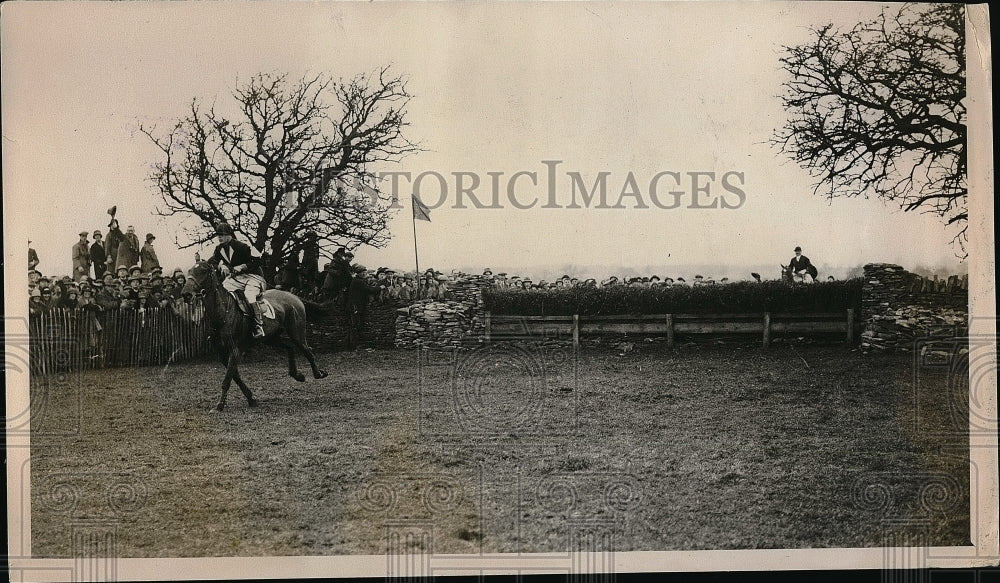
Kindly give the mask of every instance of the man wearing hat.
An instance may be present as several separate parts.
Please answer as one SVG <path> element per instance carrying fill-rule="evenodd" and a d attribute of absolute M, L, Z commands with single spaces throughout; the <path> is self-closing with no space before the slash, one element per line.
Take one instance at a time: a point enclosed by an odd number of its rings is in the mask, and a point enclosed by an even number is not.
<path fill-rule="evenodd" d="M 818 270 L 812 265 L 808 257 L 802 255 L 802 247 L 796 246 L 794 250 L 795 256 L 789 261 L 788 269 L 792 276 L 792 280 L 797 283 L 813 283 L 818 274 Z"/>
<path fill-rule="evenodd" d="M 113 287 L 113 283 L 108 283 L 108 278 L 111 274 L 107 272 L 103 283 L 99 280 L 94 282 L 96 292 L 94 296 L 94 300 L 95 304 L 106 310 L 115 308 L 119 306 L 119 300 L 116 292 Z M 111 282 L 115 281 L 111 278 Z"/>
<path fill-rule="evenodd" d="M 313 291 L 320 282 L 318 281 L 319 273 L 319 264 L 320 250 L 317 234 L 311 230 L 305 233 L 301 244 L 302 252 L 301 261 L 298 266 L 299 271 L 298 275 L 300 284 L 304 292 L 309 293 Z"/>
<path fill-rule="evenodd" d="M 140 307 L 140 295 L 142 279 L 141 275 L 137 273 L 133 273 L 128 280 L 128 286 L 124 288 L 120 294 L 122 308 L 136 308 Z"/>
<path fill-rule="evenodd" d="M 155 237 L 152 233 L 146 233 L 145 243 L 140 252 L 141 269 L 143 274 L 150 274 L 154 269 L 160 267 L 156 253 L 153 244 Z"/>
<path fill-rule="evenodd" d="M 121 265 L 117 266 L 116 273 L 116 278 L 117 284 L 120 289 L 125 287 L 128 285 L 129 271 L 128 266 Z"/>
<path fill-rule="evenodd" d="M 30 247 L 31 241 L 30 239 L 28 242 L 28 270 L 34 270 L 39 263 L 39 258 L 36 251 Z"/>
<path fill-rule="evenodd" d="M 134 226 L 128 226 L 127 231 L 117 250 L 116 265 L 129 267 L 138 263 L 140 250 L 138 238 L 135 234 Z"/>
<path fill-rule="evenodd" d="M 346 291 L 351 281 L 351 261 L 353 254 L 348 251 L 344 247 L 340 247 L 334 254 L 331 261 L 326 267 L 327 273 L 323 285 L 323 290 L 327 298 L 331 298 L 335 297 L 342 291 Z"/>
<path fill-rule="evenodd" d="M 94 271 L 94 276 L 97 280 L 102 278 L 107 269 L 107 254 L 102 237 L 102 232 L 96 229 L 93 233 L 93 243 L 90 247 L 89 252 Z"/>
<path fill-rule="evenodd" d="M 225 223 L 221 223 L 215 228 L 219 243 L 212 256 L 208 261 L 219 268 L 225 278 L 222 285 L 229 292 L 242 291 L 252 311 L 255 321 L 254 338 L 262 338 L 265 334 L 263 328 L 263 309 L 258 300 L 267 285 L 260 268 L 259 259 L 254 257 L 249 246 L 235 239 L 232 227 Z"/>
<path fill-rule="evenodd" d="M 119 250 L 121 244 L 125 239 L 125 234 L 121 231 L 117 219 L 112 218 L 108 225 L 109 231 L 105 242 L 107 257 L 106 262 L 109 270 L 115 269 Z"/>
<path fill-rule="evenodd" d="M 80 239 L 72 248 L 73 281 L 79 281 L 82 276 L 89 275 L 90 264 L 90 260 L 88 238 L 89 233 L 86 230 L 79 233 Z"/>
<path fill-rule="evenodd" d="M 30 291 L 29 302 L 29 314 L 38 314 L 46 310 L 46 306 L 42 301 L 41 290 L 36 287 Z"/>

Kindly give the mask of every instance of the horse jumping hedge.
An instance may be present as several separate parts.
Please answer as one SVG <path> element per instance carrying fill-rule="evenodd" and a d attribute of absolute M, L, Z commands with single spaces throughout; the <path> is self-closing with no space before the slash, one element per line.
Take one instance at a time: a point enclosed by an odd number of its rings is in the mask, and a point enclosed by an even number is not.
<path fill-rule="evenodd" d="M 483 291 L 485 309 L 497 314 L 512 315 L 630 315 L 663 314 L 760 313 L 766 312 L 795 313 L 840 312 L 852 308 L 860 313 L 862 278 L 852 280 L 821 282 L 808 285 L 787 283 L 778 281 L 748 282 L 691 287 L 679 286 L 644 288 L 624 286 L 564 288 L 560 289 L 528 290 L 494 288 Z"/>

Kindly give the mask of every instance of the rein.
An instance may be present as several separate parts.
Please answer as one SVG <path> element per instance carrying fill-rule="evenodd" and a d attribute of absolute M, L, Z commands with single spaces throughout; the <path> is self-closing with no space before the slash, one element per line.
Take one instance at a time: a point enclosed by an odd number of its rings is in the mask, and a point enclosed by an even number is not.
<path fill-rule="evenodd" d="M 239 308 L 235 304 L 235 300 L 231 298 L 229 292 L 222 287 L 214 270 L 209 270 L 206 283 L 202 288 L 205 292 L 204 301 L 206 312 L 215 329 L 221 333 L 226 325 L 229 329 L 225 331 L 230 338 L 234 339 L 242 335 L 246 332 L 241 325 L 243 320 Z"/>

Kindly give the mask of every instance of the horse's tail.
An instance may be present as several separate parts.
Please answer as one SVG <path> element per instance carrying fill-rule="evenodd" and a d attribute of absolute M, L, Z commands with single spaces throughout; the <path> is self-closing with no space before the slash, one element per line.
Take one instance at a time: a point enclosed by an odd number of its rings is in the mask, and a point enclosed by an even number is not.
<path fill-rule="evenodd" d="M 331 315 L 336 310 L 336 300 L 331 300 L 321 303 L 314 302 L 309 300 L 300 298 L 306 310 L 307 319 L 313 320 Z"/>

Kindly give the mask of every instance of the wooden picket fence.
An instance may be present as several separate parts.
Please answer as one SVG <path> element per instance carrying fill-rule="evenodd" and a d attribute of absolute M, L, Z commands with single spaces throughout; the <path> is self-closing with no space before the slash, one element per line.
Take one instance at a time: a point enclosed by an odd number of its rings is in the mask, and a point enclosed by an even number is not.
<path fill-rule="evenodd" d="M 205 355 L 211 353 L 203 307 L 199 304 L 181 304 L 143 309 L 118 309 L 96 312 L 79 308 L 74 309 L 62 308 L 53 309 L 29 316 L 30 356 L 32 371 L 37 374 L 48 374 L 108 367 L 159 365 Z"/>
<path fill-rule="evenodd" d="M 764 347 L 768 346 L 774 333 L 810 335 L 815 334 L 839 334 L 848 343 L 856 341 L 855 310 L 849 309 L 840 313 L 795 313 L 685 314 L 565 316 L 529 316 L 484 314 L 485 340 L 517 338 L 571 337 L 574 345 L 578 345 L 581 334 L 663 334 L 671 348 L 674 344 L 675 334 L 760 334 Z"/>

